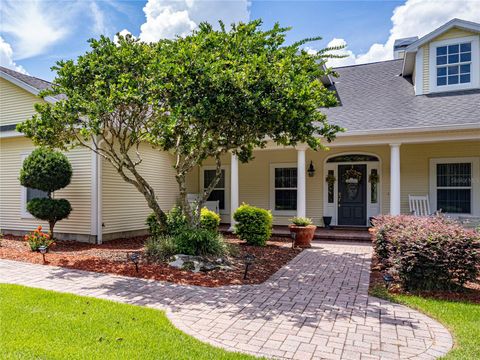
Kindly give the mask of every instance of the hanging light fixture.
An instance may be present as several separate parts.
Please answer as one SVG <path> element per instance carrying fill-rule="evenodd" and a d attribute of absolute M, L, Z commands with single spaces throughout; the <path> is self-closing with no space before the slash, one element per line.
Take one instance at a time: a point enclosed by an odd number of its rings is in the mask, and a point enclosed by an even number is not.
<path fill-rule="evenodd" d="M 315 173 L 315 169 L 313 163 L 313 161 L 311 161 L 309 167 L 308 166 L 307 172 L 309 176 L 309 177 L 313 177 Z"/>

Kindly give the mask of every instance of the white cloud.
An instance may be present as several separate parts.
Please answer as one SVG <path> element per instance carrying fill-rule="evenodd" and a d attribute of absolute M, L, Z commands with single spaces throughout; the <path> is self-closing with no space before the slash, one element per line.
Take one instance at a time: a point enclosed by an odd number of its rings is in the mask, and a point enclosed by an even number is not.
<path fill-rule="evenodd" d="M 28 74 L 24 68 L 20 65 L 17 65 L 13 60 L 13 52 L 12 48 L 9 43 L 7 43 L 0 35 L 0 66 L 6 67 L 25 74 Z"/>
<path fill-rule="evenodd" d="M 390 34 L 386 42 L 382 44 L 376 43 L 371 45 L 369 49 L 366 53 L 356 55 L 350 52 L 348 57 L 341 59 L 333 59 L 328 62 L 329 65 L 334 66 L 357 64 L 378 61 L 389 60 L 393 58 L 393 45 L 395 40 L 406 37 L 417 36 L 421 37 L 436 29 L 453 18 L 458 18 L 476 22 L 480 22 L 480 1 L 464 0 L 454 1 L 450 0 L 446 1 L 436 0 L 407 0 L 404 5 L 399 6 L 395 9 L 391 18 L 392 22 L 392 27 L 390 30 Z M 346 41 L 342 39 L 334 39 L 331 41 Z"/>
<path fill-rule="evenodd" d="M 157 41 L 162 38 L 172 38 L 176 36 L 184 36 L 190 32 L 198 26 L 200 22 L 206 21 L 218 27 L 218 20 L 222 20 L 226 25 L 240 21 L 248 21 L 249 17 L 249 8 L 250 2 L 246 0 L 220 1 L 184 0 L 148 0 L 143 10 L 146 17 L 146 21 L 141 27 L 141 32 L 139 37 L 144 41 L 151 42 Z"/>
<path fill-rule="evenodd" d="M 123 29 L 115 35 L 114 36 L 113 40 L 116 45 L 118 45 L 118 35 L 120 35 L 124 37 L 131 34 L 134 39 L 137 37 L 133 36 L 132 33 L 127 29 Z"/>
<path fill-rule="evenodd" d="M 64 38 L 68 31 L 64 23 L 69 6 L 62 5 L 58 7 L 52 3 L 36 0 L 26 1 L 2 0 L 0 29 L 3 32 L 11 35 L 15 41 L 12 42 L 16 60 L 20 59 L 32 57 L 43 53 L 52 45 Z"/>
<path fill-rule="evenodd" d="M 93 32 L 98 35 L 105 35 L 108 33 L 108 29 L 106 25 L 105 16 L 103 12 L 96 2 L 94 1 L 93 0 L 90 4 L 90 9 L 93 21 Z"/>
<path fill-rule="evenodd" d="M 328 65 L 332 67 L 351 65 L 355 64 L 355 56 L 351 50 L 348 50 L 347 44 L 345 40 L 340 38 L 333 38 L 327 45 L 327 47 L 338 47 L 343 46 L 343 49 L 330 51 L 329 54 L 334 55 L 345 56 L 341 58 L 332 58 L 328 60 Z"/>

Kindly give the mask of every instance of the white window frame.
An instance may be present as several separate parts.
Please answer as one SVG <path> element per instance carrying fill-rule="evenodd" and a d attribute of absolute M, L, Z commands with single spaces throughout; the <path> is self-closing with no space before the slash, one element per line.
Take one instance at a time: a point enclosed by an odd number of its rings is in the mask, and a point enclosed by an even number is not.
<path fill-rule="evenodd" d="M 294 168 L 298 170 L 297 163 L 275 163 L 270 165 L 270 209 L 272 213 L 276 215 L 293 216 L 297 216 L 297 209 L 293 210 L 275 210 L 275 169 L 280 168 Z M 297 188 L 294 189 L 298 191 L 298 173 L 297 176 Z M 286 189 L 292 190 L 295 188 L 283 188 Z M 298 203 L 297 206 L 298 209 Z"/>
<path fill-rule="evenodd" d="M 27 187 L 25 187 L 20 184 L 21 188 L 20 195 L 20 207 L 21 218 L 24 219 L 35 219 L 35 217 L 27 211 Z M 31 153 L 25 153 L 21 154 L 21 159 L 22 165 L 26 157 Z"/>
<path fill-rule="evenodd" d="M 224 170 L 225 174 L 225 186 L 223 189 L 225 193 L 225 209 L 220 209 L 219 212 L 221 214 L 229 214 L 230 212 L 230 178 L 229 167 L 225 166 L 221 166 L 221 170 Z M 204 171 L 207 170 L 216 170 L 216 166 L 212 165 L 213 166 L 203 166 L 201 167 L 200 178 L 200 184 L 199 189 L 200 197 L 203 193 L 204 189 Z M 214 190 L 221 190 L 221 188 L 217 189 Z"/>
<path fill-rule="evenodd" d="M 453 158 L 436 158 L 430 159 L 430 200 L 433 212 L 437 209 L 437 164 L 467 163 L 471 164 L 471 187 L 455 187 L 455 189 L 471 189 L 471 213 L 446 213 L 453 217 L 456 217 L 468 215 L 480 215 L 480 158 L 474 157 L 455 157 Z"/>
<path fill-rule="evenodd" d="M 431 42 L 429 46 L 429 84 L 430 92 L 438 92 L 462 90 L 477 88 L 480 86 L 480 73 L 479 68 L 480 60 L 480 51 L 479 36 L 469 36 L 467 37 L 456 38 L 445 40 Z M 470 83 L 446 85 L 437 86 L 437 79 L 436 48 L 439 47 L 464 43 L 471 43 Z"/>

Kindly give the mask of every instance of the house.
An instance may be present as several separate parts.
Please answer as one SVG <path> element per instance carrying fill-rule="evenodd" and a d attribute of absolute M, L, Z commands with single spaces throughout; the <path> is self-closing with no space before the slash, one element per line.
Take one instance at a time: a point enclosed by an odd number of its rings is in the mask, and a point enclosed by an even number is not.
<path fill-rule="evenodd" d="M 368 226 L 369 218 L 381 214 L 409 213 L 408 195 L 428 195 L 432 211 L 438 208 L 454 217 L 480 217 L 480 24 L 454 19 L 425 36 L 397 40 L 394 49 L 394 60 L 336 68 L 339 78 L 323 78 L 324 85 L 336 91 L 340 104 L 337 108 L 324 109 L 329 121 L 346 128 L 329 147 L 329 151 L 314 152 L 305 146 L 290 148 L 270 144 L 264 149 L 255 151 L 255 160 L 242 165 L 234 155 L 224 156 L 222 178 L 209 199 L 218 201 L 223 223 L 232 223 L 231 215 L 241 202 L 272 210 L 276 224 L 285 225 L 294 215 L 311 217 L 316 225 L 322 225 L 324 216 L 332 217 L 332 225 L 353 226 Z M 58 223 L 58 230 L 64 237 L 99 242 L 144 231 L 144 222 L 149 211 L 141 194 L 120 179 L 111 166 L 83 148 L 67 153 L 72 162 L 74 172 L 72 184 L 57 193 L 71 201 L 73 209 L 70 219 Z M 18 174 L 23 157 L 32 149 L 31 143 L 13 130 L 14 125 L 32 114 L 37 92 L 49 83 L 1 68 L 1 186 L 0 191 L 1 228 L 4 233 L 30 230 L 39 223 L 25 211 L 25 202 L 32 196 L 29 189 L 23 189 L 18 182 Z M 146 176 L 153 184 L 161 205 L 168 210 L 176 201 L 178 191 L 174 178 L 171 155 L 144 146 L 142 151 Z M 192 194 L 198 193 L 207 185 L 214 172 L 213 162 L 207 161 L 188 177 L 188 191 Z"/>

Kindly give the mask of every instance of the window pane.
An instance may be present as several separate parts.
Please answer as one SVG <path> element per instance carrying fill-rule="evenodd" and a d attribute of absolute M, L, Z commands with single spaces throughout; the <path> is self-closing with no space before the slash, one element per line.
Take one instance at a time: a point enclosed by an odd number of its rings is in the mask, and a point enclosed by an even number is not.
<path fill-rule="evenodd" d="M 447 81 L 446 77 L 438 77 L 437 80 L 437 86 L 439 86 L 446 85 Z"/>
<path fill-rule="evenodd" d="M 457 54 L 453 55 L 449 55 L 448 58 L 448 63 L 450 64 L 454 63 L 458 63 L 459 61 L 459 55 Z"/>
<path fill-rule="evenodd" d="M 456 75 L 454 76 L 449 76 L 448 79 L 448 83 L 449 85 L 454 84 L 458 84 L 459 80 L 458 76 Z"/>
<path fill-rule="evenodd" d="M 204 170 L 204 188 L 207 188 L 214 179 L 215 178 L 216 170 Z M 225 170 L 221 170 L 222 175 L 219 181 L 215 187 L 216 188 L 225 188 Z"/>
<path fill-rule="evenodd" d="M 447 56 L 437 56 L 437 65 L 443 65 L 447 63 Z"/>
<path fill-rule="evenodd" d="M 471 186 L 471 163 L 450 163 L 446 164 L 437 164 L 437 187 L 467 187 Z"/>
<path fill-rule="evenodd" d="M 208 201 L 219 201 L 219 209 L 221 210 L 225 210 L 225 191 L 223 190 L 213 190 L 207 200 Z"/>
<path fill-rule="evenodd" d="M 457 66 L 449 66 L 448 69 L 448 75 L 453 75 L 458 74 L 459 67 Z"/>
<path fill-rule="evenodd" d="M 297 206 L 297 191 L 295 190 L 275 190 L 275 210 L 296 210 Z"/>
<path fill-rule="evenodd" d="M 454 44 L 456 45 L 449 45 L 448 48 L 448 53 L 450 54 L 454 54 L 459 52 L 459 44 Z"/>
<path fill-rule="evenodd" d="M 27 193 L 26 200 L 27 202 L 35 198 L 46 198 L 48 197 L 48 193 L 44 191 L 36 189 L 28 188 L 27 189 Z"/>
<path fill-rule="evenodd" d="M 296 188 L 297 186 L 297 168 L 275 168 L 275 188 Z"/>
<path fill-rule="evenodd" d="M 465 74 L 460 76 L 460 83 L 469 83 L 470 81 L 470 74 Z"/>
<path fill-rule="evenodd" d="M 454 213 L 471 213 L 471 189 L 437 189 L 437 210 L 442 209 L 443 212 Z"/>
<path fill-rule="evenodd" d="M 437 68 L 437 76 L 445 76 L 447 73 L 447 68 L 445 67 L 439 67 L 441 68 Z"/>
<path fill-rule="evenodd" d="M 463 52 L 467 52 L 471 51 L 471 43 L 462 43 L 464 44 L 460 44 L 460 51 Z"/>
<path fill-rule="evenodd" d="M 447 53 L 447 47 L 445 46 L 441 46 L 443 47 L 437 47 L 436 52 L 436 54 L 437 56 L 442 55 L 446 55 Z"/>
<path fill-rule="evenodd" d="M 470 73 L 470 64 L 465 64 L 460 66 L 460 72 L 463 73 L 461 74 Z"/>
<path fill-rule="evenodd" d="M 471 61 L 471 53 L 464 53 L 460 55 L 460 61 L 462 62 L 466 62 Z"/>

